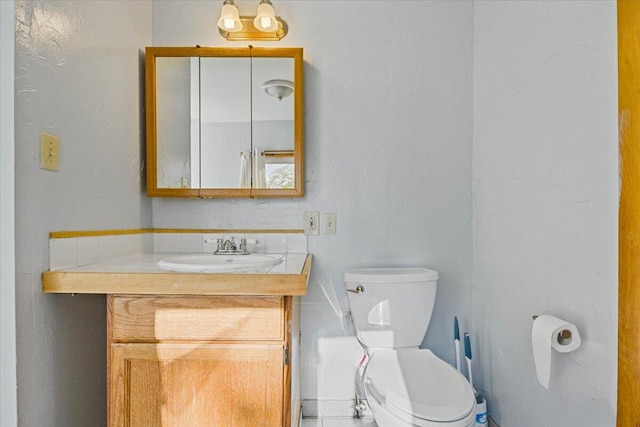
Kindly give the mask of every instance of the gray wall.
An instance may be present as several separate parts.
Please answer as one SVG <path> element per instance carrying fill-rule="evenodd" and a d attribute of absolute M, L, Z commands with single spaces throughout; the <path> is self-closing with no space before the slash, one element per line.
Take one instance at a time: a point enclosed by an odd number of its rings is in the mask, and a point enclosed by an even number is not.
<path fill-rule="evenodd" d="M 447 360 L 452 361 L 452 318 L 457 313 L 464 324 L 470 326 L 472 293 L 471 178 L 473 21 L 473 4 L 467 1 L 443 2 L 388 1 L 384 2 L 333 1 L 327 2 L 278 1 L 275 7 L 289 25 L 290 32 L 277 46 L 304 46 L 305 70 L 305 116 L 306 194 L 303 199 L 279 200 L 192 200 L 153 199 L 153 227 L 226 228 L 302 228 L 302 212 L 312 210 L 337 213 L 338 235 L 309 238 L 309 250 L 315 257 L 308 293 L 302 303 L 303 399 L 316 397 L 316 339 L 321 336 L 343 335 L 349 324 L 336 313 L 347 311 L 342 272 L 351 268 L 370 266 L 423 266 L 437 269 L 441 274 L 435 311 L 425 344 Z M 219 2 L 159 1 L 153 3 L 153 44 L 157 46 L 237 46 L 221 38 L 211 18 L 219 15 Z M 240 2 L 241 13 L 254 14 L 255 2 Z M 410 31 L 383 30 L 389 23 Z"/>
<path fill-rule="evenodd" d="M 617 296 L 617 225 L 618 183 L 616 3 L 591 1 L 549 2 L 524 2 L 484 1 L 475 3 L 474 246 L 474 308 L 480 348 L 477 359 L 481 368 L 477 377 L 489 399 L 490 412 L 500 425 L 528 427 L 615 426 L 616 402 Z M 531 345 L 532 315 L 547 313 L 575 322 L 582 334 L 582 347 L 571 354 L 554 354 L 549 391 L 536 381 Z"/>
<path fill-rule="evenodd" d="M 48 232 L 56 230 L 112 229 L 149 227 L 151 214 L 150 204 L 144 195 L 141 169 L 143 144 L 142 49 L 151 42 L 151 2 L 93 1 L 61 2 L 17 1 L 15 110 L 16 200 L 16 300 L 18 375 L 18 420 L 21 427 L 60 426 L 97 426 L 106 424 L 105 296 L 44 295 L 41 290 L 41 272 L 48 269 Z M 60 172 L 39 170 L 39 141 L 42 130 L 60 137 Z"/>
<path fill-rule="evenodd" d="M 0 426 L 15 426 L 17 422 L 16 346 L 15 297 L 15 238 L 14 153 L 14 32 L 15 9 L 14 2 L 0 2 L 0 71 Z"/>

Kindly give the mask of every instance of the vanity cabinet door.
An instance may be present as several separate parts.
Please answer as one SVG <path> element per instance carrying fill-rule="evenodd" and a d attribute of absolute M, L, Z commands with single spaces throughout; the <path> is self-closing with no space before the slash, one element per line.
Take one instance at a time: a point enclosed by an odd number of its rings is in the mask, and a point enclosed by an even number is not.
<path fill-rule="evenodd" d="M 206 426 L 225 427 L 239 426 L 291 427 L 292 418 L 298 420 L 297 411 L 292 415 L 290 326 L 298 323 L 293 321 L 292 296 L 132 296 L 109 295 L 107 299 L 108 351 L 108 426 L 113 427 L 199 427 Z M 299 407 L 299 392 L 295 407 Z"/>
<path fill-rule="evenodd" d="M 283 346 L 277 344 L 269 345 L 231 344 L 113 343 L 111 347 L 111 361 L 110 368 L 111 384 L 109 408 L 111 426 L 149 427 L 172 426 L 283 426 L 283 403 L 284 359 Z"/>

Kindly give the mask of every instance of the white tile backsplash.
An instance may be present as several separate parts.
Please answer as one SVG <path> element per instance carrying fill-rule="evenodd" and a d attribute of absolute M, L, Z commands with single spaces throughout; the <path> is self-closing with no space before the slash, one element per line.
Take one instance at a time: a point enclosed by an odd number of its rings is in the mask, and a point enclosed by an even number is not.
<path fill-rule="evenodd" d="M 286 234 L 266 234 L 266 253 L 281 253 L 286 252 L 287 247 L 286 246 Z"/>
<path fill-rule="evenodd" d="M 154 252 L 159 253 L 176 253 L 181 252 L 181 237 L 182 233 L 154 233 Z"/>
<path fill-rule="evenodd" d="M 81 238 L 77 238 L 77 262 L 78 266 L 82 266 L 97 263 L 100 259 L 99 236 L 90 236 L 92 237 Z"/>
<path fill-rule="evenodd" d="M 110 235 L 106 236 L 99 236 L 99 256 L 100 260 L 112 259 L 118 256 L 118 236 L 114 235 Z"/>
<path fill-rule="evenodd" d="M 187 253 L 199 253 L 203 251 L 203 234 L 199 233 L 182 233 L 180 237 L 180 252 Z"/>
<path fill-rule="evenodd" d="M 219 238 L 228 239 L 234 237 L 237 245 L 244 238 L 258 240 L 257 244 L 248 244 L 247 249 L 253 253 L 307 253 L 307 236 L 300 233 L 252 233 L 248 234 L 240 233 L 156 233 L 148 232 L 142 233 L 50 239 L 50 269 L 52 270 L 86 265 L 110 259 L 141 253 L 213 253 L 216 249 L 215 240 Z M 210 240 L 212 244 L 204 244 L 205 240 Z"/>
<path fill-rule="evenodd" d="M 117 251 L 118 257 L 122 257 L 133 254 L 135 245 L 134 246 L 135 239 L 135 235 L 120 235 L 116 237 L 117 247 Z"/>
<path fill-rule="evenodd" d="M 266 234 L 251 233 L 244 236 L 248 240 L 253 239 L 258 242 L 255 244 L 247 244 L 247 248 L 250 252 L 255 253 L 266 253 Z"/>
<path fill-rule="evenodd" d="M 77 267 L 77 238 L 65 238 L 63 239 L 50 239 L 50 268 L 53 270 L 72 267 Z"/>
<path fill-rule="evenodd" d="M 136 244 L 141 246 L 136 246 L 137 253 L 153 253 L 154 249 L 154 242 L 153 237 L 154 233 L 148 232 L 140 234 L 139 239 Z"/>
<path fill-rule="evenodd" d="M 142 253 L 151 252 L 153 248 L 152 233 L 139 233 L 130 235 L 131 239 L 131 254 L 138 254 Z"/>
<path fill-rule="evenodd" d="M 286 244 L 287 252 L 302 253 L 307 253 L 307 236 L 303 234 L 286 234 Z"/>
<path fill-rule="evenodd" d="M 283 253 L 287 252 L 292 253 L 307 253 L 307 236 L 300 233 L 289 233 L 291 234 L 277 233 L 266 234 L 258 233 L 206 233 L 197 235 L 202 248 L 198 251 L 194 240 L 187 250 L 182 244 L 182 249 L 178 252 L 196 252 L 211 253 L 216 250 L 216 245 L 215 241 L 220 238 L 227 240 L 234 239 L 236 244 L 239 245 L 242 238 L 249 240 L 253 239 L 258 242 L 254 244 L 248 242 L 247 249 L 252 253 Z M 166 241 L 160 241 L 157 237 L 154 239 L 155 245 L 155 252 L 168 252 Z M 185 236 L 192 236 L 187 239 L 195 239 L 195 233 L 186 233 Z M 204 242 L 209 240 L 209 244 Z"/>

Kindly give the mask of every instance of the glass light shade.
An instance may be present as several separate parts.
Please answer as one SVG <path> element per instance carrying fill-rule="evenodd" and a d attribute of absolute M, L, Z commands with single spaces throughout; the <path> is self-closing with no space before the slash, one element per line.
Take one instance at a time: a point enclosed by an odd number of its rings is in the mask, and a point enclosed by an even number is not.
<path fill-rule="evenodd" d="M 265 93 L 269 95 L 277 98 L 280 100 L 289 96 L 293 93 L 294 87 L 293 82 L 286 80 L 281 80 L 269 80 L 263 84 L 263 89 Z"/>
<path fill-rule="evenodd" d="M 242 25 L 240 21 L 239 12 L 237 6 L 233 2 L 229 3 L 225 3 L 222 8 L 220 17 L 217 23 L 218 27 L 225 31 L 230 32 L 236 32 L 242 30 Z"/>
<path fill-rule="evenodd" d="M 274 8 L 270 2 L 262 0 L 258 7 L 257 14 L 254 20 L 254 26 L 259 30 L 265 32 L 270 32 L 275 31 L 278 27 L 278 22 L 275 16 L 275 12 Z"/>

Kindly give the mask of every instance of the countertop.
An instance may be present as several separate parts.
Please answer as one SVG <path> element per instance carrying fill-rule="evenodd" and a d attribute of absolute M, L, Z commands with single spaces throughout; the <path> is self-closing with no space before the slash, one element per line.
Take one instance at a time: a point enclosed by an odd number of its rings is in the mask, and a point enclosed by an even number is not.
<path fill-rule="evenodd" d="M 284 256 L 283 262 L 271 268 L 261 269 L 241 269 L 216 273 L 188 273 L 163 270 L 157 263 L 164 258 L 186 254 L 137 254 L 119 258 L 115 258 L 84 266 L 44 272 L 42 276 L 43 291 L 47 293 L 127 294 L 140 295 L 305 295 L 311 266 L 312 256 L 304 253 L 270 254 Z"/>

